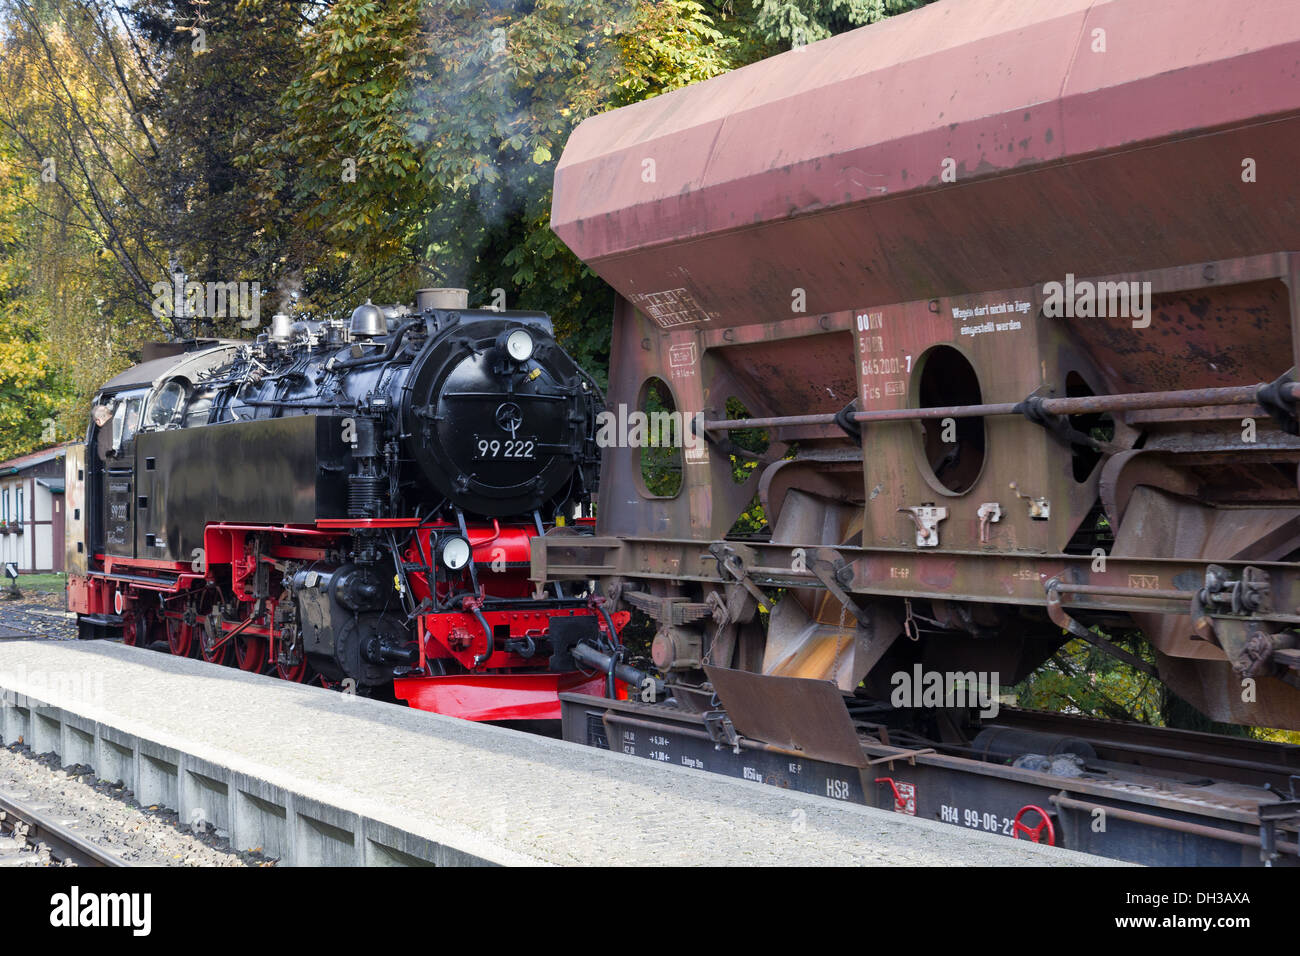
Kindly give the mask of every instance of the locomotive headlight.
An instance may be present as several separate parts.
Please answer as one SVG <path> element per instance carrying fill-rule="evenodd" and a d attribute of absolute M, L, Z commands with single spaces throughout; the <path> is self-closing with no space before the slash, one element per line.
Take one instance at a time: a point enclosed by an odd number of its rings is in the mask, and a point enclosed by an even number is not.
<path fill-rule="evenodd" d="M 459 536 L 449 536 L 442 539 L 438 547 L 438 553 L 439 559 L 448 570 L 455 571 L 462 570 L 468 563 L 471 557 L 471 548 L 468 541 L 464 538 Z"/>
<path fill-rule="evenodd" d="M 504 347 L 510 358 L 517 362 L 527 361 L 532 355 L 534 350 L 534 340 L 527 330 L 521 328 L 511 331 L 505 335 Z"/>

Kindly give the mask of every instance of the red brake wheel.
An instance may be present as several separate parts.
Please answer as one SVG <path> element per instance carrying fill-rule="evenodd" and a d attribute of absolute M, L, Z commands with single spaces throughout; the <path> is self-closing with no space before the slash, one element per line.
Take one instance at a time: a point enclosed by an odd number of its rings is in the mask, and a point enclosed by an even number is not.
<path fill-rule="evenodd" d="M 1053 825 L 1049 816 L 1043 809 L 1035 805 L 1025 805 L 1016 815 L 1013 822 L 1012 830 L 1013 838 L 1018 839 L 1022 832 L 1033 842 L 1038 843 L 1043 842 L 1043 835 L 1046 830 L 1046 844 L 1055 846 L 1055 834 Z M 1021 818 L 1029 811 L 1037 812 L 1041 820 L 1038 826 L 1032 828 L 1021 822 Z"/>
<path fill-rule="evenodd" d="M 165 622 L 168 647 L 173 655 L 184 657 L 192 657 L 194 650 L 194 627 L 186 623 L 182 620 L 168 617 Z"/>
<path fill-rule="evenodd" d="M 260 673 L 265 669 L 267 661 L 267 642 L 264 638 L 254 635 L 248 635 L 240 634 L 233 639 L 235 660 L 239 669 L 250 672 Z"/>

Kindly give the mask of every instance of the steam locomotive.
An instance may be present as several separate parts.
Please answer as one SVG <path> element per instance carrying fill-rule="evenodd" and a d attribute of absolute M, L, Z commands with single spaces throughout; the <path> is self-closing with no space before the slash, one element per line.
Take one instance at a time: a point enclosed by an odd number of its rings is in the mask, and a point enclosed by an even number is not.
<path fill-rule="evenodd" d="M 294 321 L 280 314 L 256 341 L 204 340 L 169 346 L 103 385 L 96 398 L 85 443 L 68 454 L 70 603 L 84 638 L 120 632 L 128 645 L 165 642 L 172 653 L 372 696 L 394 697 L 415 707 L 475 720 L 557 719 L 560 691 L 624 694 L 622 677 L 641 676 L 624 662 L 620 634 L 630 615 L 610 612 L 599 597 L 569 594 L 561 584 L 535 591 L 528 578 L 531 543 L 536 536 L 590 533 L 589 504 L 597 483 L 596 419 L 604 405 L 599 387 L 555 341 L 552 324 L 543 313 L 469 309 L 465 290 L 419 290 L 413 306 L 360 305 L 348 321 Z"/>

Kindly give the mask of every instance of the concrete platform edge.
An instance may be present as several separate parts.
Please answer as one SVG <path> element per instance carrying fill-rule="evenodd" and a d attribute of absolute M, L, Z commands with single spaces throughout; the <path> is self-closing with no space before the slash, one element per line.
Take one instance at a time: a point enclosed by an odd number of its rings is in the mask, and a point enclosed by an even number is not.
<path fill-rule="evenodd" d="M 87 765 L 99 780 L 127 785 L 142 806 L 165 806 L 194 828 L 211 827 L 228 833 L 233 849 L 259 851 L 289 866 L 434 866 L 537 865 L 540 861 L 450 835 L 429 836 L 402 828 L 363 811 L 313 797 L 240 770 L 46 702 L 10 687 L 0 685 L 0 743 L 23 743 L 39 754 L 55 753 L 62 766 Z"/>

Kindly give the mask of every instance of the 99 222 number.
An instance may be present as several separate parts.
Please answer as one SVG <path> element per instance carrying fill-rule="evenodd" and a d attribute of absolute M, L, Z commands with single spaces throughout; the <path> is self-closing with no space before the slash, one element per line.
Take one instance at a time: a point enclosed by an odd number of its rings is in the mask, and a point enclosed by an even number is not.
<path fill-rule="evenodd" d="M 476 452 L 474 456 L 476 460 L 504 459 L 534 459 L 536 452 L 536 439 L 508 439 L 504 440 L 480 438 L 476 440 Z"/>

